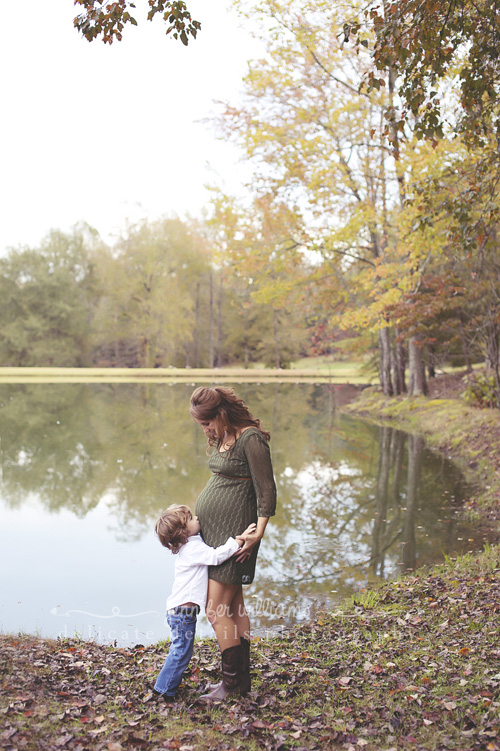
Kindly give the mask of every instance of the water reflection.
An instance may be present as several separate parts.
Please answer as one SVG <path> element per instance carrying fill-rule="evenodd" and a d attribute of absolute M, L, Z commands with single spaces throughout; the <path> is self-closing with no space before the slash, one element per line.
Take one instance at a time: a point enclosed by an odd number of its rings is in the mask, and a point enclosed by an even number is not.
<path fill-rule="evenodd" d="M 171 502 L 194 503 L 208 476 L 204 435 L 186 414 L 193 384 L 72 385 L 2 385 L 0 392 L 0 426 L 3 514 L 9 521 L 5 551 L 26 536 L 36 498 L 38 526 L 43 525 L 43 541 L 33 532 L 30 544 L 3 576 L 1 623 L 4 630 L 33 629 L 33 621 L 10 617 L 13 602 L 26 602 L 31 615 L 36 609 L 31 571 L 36 563 L 45 604 L 37 614 L 36 626 L 43 633 L 58 633 L 54 620 L 54 602 L 64 601 L 61 612 L 93 612 L 96 619 L 120 609 L 127 614 L 142 613 L 141 630 L 152 641 L 165 637 L 159 620 L 149 629 L 147 613 L 161 609 L 172 579 L 173 559 L 155 540 L 151 530 L 158 513 Z M 262 629 L 287 625 L 367 584 L 375 576 L 388 576 L 473 546 L 477 533 L 456 521 L 454 510 L 467 492 L 456 467 L 425 449 L 422 439 L 387 427 L 375 427 L 336 412 L 335 405 L 342 388 L 328 385 L 241 384 L 238 391 L 273 434 L 271 444 L 278 489 L 279 511 L 268 528 L 257 578 L 249 591 L 256 624 Z M 46 550 L 59 550 L 66 530 L 71 533 L 70 552 L 60 549 L 60 561 L 44 573 Z"/>
<path fill-rule="evenodd" d="M 423 439 L 389 427 L 370 426 L 341 415 L 335 422 L 330 433 L 318 438 L 311 460 L 299 468 L 287 467 L 280 476 L 281 524 L 272 528 L 266 549 L 265 580 L 260 579 L 260 596 L 267 595 L 267 613 L 262 614 L 261 623 L 270 625 L 269 611 L 281 611 L 285 626 L 295 617 L 309 615 L 320 606 L 330 606 L 335 599 L 348 596 L 377 577 L 387 577 L 442 559 L 444 553 L 462 552 L 481 543 L 480 534 L 458 518 L 456 512 L 467 492 L 460 473 L 454 465 L 426 449 Z"/>

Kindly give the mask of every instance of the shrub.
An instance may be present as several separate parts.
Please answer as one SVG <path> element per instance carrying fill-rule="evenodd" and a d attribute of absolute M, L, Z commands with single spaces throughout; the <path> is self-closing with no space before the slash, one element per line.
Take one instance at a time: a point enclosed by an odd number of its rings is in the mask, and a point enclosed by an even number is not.
<path fill-rule="evenodd" d="M 467 403 L 484 408 L 489 408 L 496 407 L 498 403 L 495 379 L 493 375 L 488 376 L 485 372 L 479 372 L 468 376 L 464 394 L 464 398 Z"/>

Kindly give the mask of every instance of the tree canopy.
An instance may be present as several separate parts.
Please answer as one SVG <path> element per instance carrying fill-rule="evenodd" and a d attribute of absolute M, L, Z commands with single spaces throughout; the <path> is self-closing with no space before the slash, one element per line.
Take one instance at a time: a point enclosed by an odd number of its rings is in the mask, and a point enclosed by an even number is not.
<path fill-rule="evenodd" d="M 100 37 L 104 43 L 112 44 L 114 40 L 121 41 L 123 29 L 127 24 L 137 25 L 135 14 L 136 4 L 130 0 L 74 0 L 74 4 L 81 7 L 81 13 L 74 18 L 74 25 L 89 42 Z M 201 26 L 200 22 L 193 20 L 184 0 L 148 0 L 149 9 L 147 13 L 147 19 L 151 21 L 158 14 L 167 25 L 166 33 L 181 41 L 184 45 L 188 45 L 190 36 L 196 38 L 197 33 Z"/>
<path fill-rule="evenodd" d="M 138 226 L 112 248 L 97 248 L 92 256 L 92 287 L 76 287 L 66 306 L 79 298 L 88 308 L 88 351 L 91 361 L 106 364 L 155 364 L 218 365 L 235 360 L 284 366 L 300 353 L 334 352 L 338 342 L 354 335 L 375 353 L 384 394 L 404 391 L 407 361 L 412 393 L 426 393 L 426 371 L 431 378 L 442 362 L 471 366 L 481 358 L 486 362 L 485 401 L 500 406 L 500 266 L 499 45 L 498 0 L 388 0 L 346 4 L 322 0 L 235 0 L 239 11 L 260 26 L 266 55 L 250 63 L 239 104 L 228 103 L 217 120 L 223 136 L 234 140 L 254 167 L 247 202 L 215 193 L 209 220 L 186 228 L 171 222 Z M 42 355 L 54 331 L 62 331 L 71 345 L 78 335 L 61 314 L 57 323 L 49 319 L 44 296 L 55 278 L 32 254 L 21 259 L 13 255 L 2 267 L 4 298 L 22 301 L 22 316 L 7 316 L 0 351 L 10 361 Z M 83 12 L 74 22 L 87 39 L 120 40 L 125 24 L 136 24 L 135 3 L 128 1 L 75 0 Z M 147 18 L 162 17 L 169 32 L 186 44 L 199 28 L 182 0 L 148 0 Z M 23 341 L 16 325 L 24 316 L 33 344 Z M 17 273 L 21 261 L 29 266 L 37 283 Z"/>
<path fill-rule="evenodd" d="M 498 100 L 500 79 L 499 53 L 500 45 L 499 3 L 495 0 L 388 0 L 382 4 L 372 3 L 365 12 L 363 21 L 358 17 L 344 27 L 346 40 L 354 30 L 357 44 L 372 48 L 376 70 L 371 72 L 369 78 L 372 86 L 379 86 L 378 72 L 391 69 L 400 80 L 398 95 L 403 103 L 399 110 L 393 109 L 388 112 L 388 119 L 402 129 L 409 113 L 416 119 L 414 127 L 417 135 L 434 138 L 442 136 L 447 128 L 451 127 L 462 131 L 472 143 L 482 143 L 491 127 L 499 134 Z M 447 121 L 444 105 L 450 93 L 446 83 L 451 73 L 457 76 L 459 87 L 457 106 L 459 116 L 455 122 Z M 372 46 L 372 33 L 376 37 Z"/>
<path fill-rule="evenodd" d="M 387 395 L 405 390 L 405 360 L 409 362 L 410 393 L 426 393 L 425 365 L 432 376 L 439 358 L 452 357 L 468 366 L 482 353 L 495 379 L 496 403 L 500 404 L 498 278 L 498 262 L 499 174 L 493 129 L 483 120 L 482 138 L 476 141 L 464 131 L 455 93 L 460 82 L 460 68 L 442 68 L 442 83 L 449 95 L 441 110 L 450 121 L 441 139 L 421 139 L 422 135 L 436 135 L 436 131 L 424 132 L 420 115 L 407 108 L 403 127 L 392 114 L 404 98 L 404 80 L 388 59 L 375 76 L 370 48 L 380 52 L 379 32 L 373 33 L 356 50 L 346 43 L 345 8 L 320 0 L 305 5 L 295 0 L 264 0 L 251 6 L 242 2 L 241 9 L 254 19 L 260 17 L 267 55 L 252 63 L 244 82 L 244 97 L 240 106 L 228 105 L 218 121 L 225 136 L 234 138 L 253 165 L 254 177 L 249 188 L 255 197 L 255 205 L 267 201 L 267 215 L 287 214 L 287 224 L 273 223 L 274 238 L 266 237 L 270 263 L 266 275 L 265 294 L 276 305 L 286 305 L 299 290 L 307 290 L 305 307 L 312 304 L 324 332 L 345 331 L 370 332 L 379 339 L 378 361 L 382 387 Z M 277 272 L 297 254 L 308 271 L 302 277 L 289 275 L 285 285 Z M 241 231 L 228 252 L 237 255 Z M 363 85 L 371 73 L 373 86 Z M 254 232 L 253 255 L 258 233 Z"/>

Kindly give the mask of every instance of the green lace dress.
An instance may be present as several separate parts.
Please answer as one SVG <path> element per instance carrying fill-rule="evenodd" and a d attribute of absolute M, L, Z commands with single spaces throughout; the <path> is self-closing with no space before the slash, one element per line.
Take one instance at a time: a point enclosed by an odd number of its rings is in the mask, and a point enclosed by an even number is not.
<path fill-rule="evenodd" d="M 226 542 L 229 536 L 235 536 L 244 531 L 249 524 L 256 522 L 258 516 L 270 517 L 275 514 L 276 502 L 276 491 L 268 443 L 262 433 L 256 428 L 251 427 L 243 432 L 229 451 L 213 451 L 209 459 L 209 467 L 213 473 L 197 500 L 195 510 L 201 524 L 201 534 L 206 544 L 216 547 Z M 220 565 L 209 567 L 209 578 L 225 584 L 249 584 L 253 581 L 259 544 L 253 548 L 250 558 L 240 563 L 232 558 Z"/>

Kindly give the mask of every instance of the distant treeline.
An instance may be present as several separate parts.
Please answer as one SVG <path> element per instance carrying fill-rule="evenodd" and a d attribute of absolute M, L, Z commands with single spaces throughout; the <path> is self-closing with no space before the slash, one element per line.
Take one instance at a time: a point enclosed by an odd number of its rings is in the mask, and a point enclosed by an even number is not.
<path fill-rule="evenodd" d="M 233 361 L 245 366 L 258 360 L 274 367 L 286 367 L 293 359 L 308 353 L 312 333 L 304 312 L 294 307 L 282 308 L 252 299 L 252 284 L 244 270 L 216 263 L 213 244 L 202 227 L 175 219 L 166 219 L 134 226 L 112 248 L 105 244 L 96 232 L 86 225 L 78 225 L 70 233 L 51 231 L 39 247 L 14 249 L 0 261 L 0 366 L 218 367 Z"/>
<path fill-rule="evenodd" d="M 369 330 L 346 331 L 338 322 L 344 308 L 328 288 L 328 262 L 319 263 L 313 258 L 293 259 L 293 252 L 280 256 L 272 250 L 275 239 L 249 230 L 250 243 L 245 255 L 233 245 L 221 242 L 213 225 L 167 218 L 133 226 L 111 247 L 87 224 L 76 225 L 71 232 L 51 231 L 38 247 L 13 249 L 0 260 L 0 366 L 153 367 L 219 367 L 230 363 L 245 367 L 257 362 L 276 368 L 287 367 L 294 360 L 307 355 L 333 354 L 335 358 L 372 353 L 374 366 L 380 365 L 378 336 Z M 484 356 L 475 341 L 474 320 L 464 307 L 458 317 L 453 304 L 450 311 L 439 311 L 427 325 L 426 341 L 422 352 L 428 375 L 432 377 L 440 364 L 468 365 Z M 402 368 L 408 360 L 408 348 L 400 341 Z"/>

